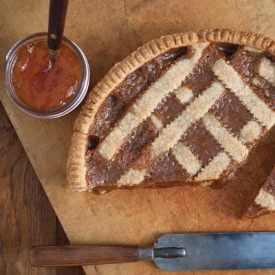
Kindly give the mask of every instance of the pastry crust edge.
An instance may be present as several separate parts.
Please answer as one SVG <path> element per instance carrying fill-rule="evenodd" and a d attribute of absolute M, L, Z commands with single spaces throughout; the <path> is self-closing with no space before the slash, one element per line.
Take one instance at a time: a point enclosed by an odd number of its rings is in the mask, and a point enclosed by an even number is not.
<path fill-rule="evenodd" d="M 275 55 L 275 41 L 271 38 L 264 35 L 250 32 L 237 31 L 226 29 L 208 29 L 195 32 L 193 31 L 163 36 L 157 39 L 151 40 L 130 54 L 121 61 L 115 64 L 110 70 L 89 92 L 85 102 L 75 122 L 67 164 L 67 187 L 72 190 L 85 191 L 92 191 L 93 187 L 88 185 L 86 178 L 87 167 L 85 161 L 85 156 L 87 145 L 90 125 L 99 107 L 112 90 L 120 84 L 128 75 L 153 58 L 171 49 L 191 45 L 198 42 L 216 42 L 238 44 L 266 51 L 272 55 Z"/>

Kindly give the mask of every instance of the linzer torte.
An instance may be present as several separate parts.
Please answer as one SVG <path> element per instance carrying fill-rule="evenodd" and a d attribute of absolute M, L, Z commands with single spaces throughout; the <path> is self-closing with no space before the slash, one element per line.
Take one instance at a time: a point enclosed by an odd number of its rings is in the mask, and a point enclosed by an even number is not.
<path fill-rule="evenodd" d="M 148 43 L 116 65 L 92 90 L 76 122 L 68 163 L 68 183 L 70 188 L 81 190 L 92 190 L 98 192 L 119 188 L 150 187 L 157 187 L 197 183 L 207 183 L 226 178 L 234 173 L 246 160 L 250 151 L 271 128 L 275 123 L 275 41 L 262 35 L 224 30 L 210 30 L 166 36 Z"/>

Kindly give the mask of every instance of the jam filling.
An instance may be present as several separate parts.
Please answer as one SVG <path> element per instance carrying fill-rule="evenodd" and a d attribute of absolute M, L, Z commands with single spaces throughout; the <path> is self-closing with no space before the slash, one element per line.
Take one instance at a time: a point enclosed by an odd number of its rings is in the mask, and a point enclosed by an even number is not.
<path fill-rule="evenodd" d="M 81 65 L 76 55 L 67 45 L 63 44 L 61 46 L 60 53 L 54 65 L 52 64 L 48 56 L 48 49 L 46 41 L 39 41 L 24 45 L 18 54 L 13 65 L 12 78 L 12 84 L 17 95 L 27 106 L 39 110 L 46 111 L 55 109 L 64 106 L 74 98 L 78 90 L 81 79 Z"/>

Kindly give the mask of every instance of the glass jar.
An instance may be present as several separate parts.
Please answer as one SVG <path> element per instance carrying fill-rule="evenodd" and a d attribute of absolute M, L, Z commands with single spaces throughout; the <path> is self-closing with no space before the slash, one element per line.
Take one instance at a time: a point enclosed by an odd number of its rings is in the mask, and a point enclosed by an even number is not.
<path fill-rule="evenodd" d="M 81 75 L 80 82 L 77 89 L 75 96 L 70 99 L 66 104 L 51 110 L 40 110 L 29 106 L 23 102 L 17 94 L 13 85 L 12 80 L 13 67 L 16 61 L 16 59 L 22 48 L 23 47 L 31 43 L 42 41 L 47 41 L 47 33 L 37 33 L 23 38 L 15 43 L 9 51 L 6 57 L 5 74 L 5 81 L 7 93 L 16 106 L 26 113 L 34 117 L 46 119 L 49 119 L 61 117 L 71 112 L 81 103 L 85 96 L 88 90 L 90 78 L 90 70 L 87 58 L 81 49 L 73 42 L 64 36 L 62 42 L 73 51 L 77 57 L 81 66 Z"/>

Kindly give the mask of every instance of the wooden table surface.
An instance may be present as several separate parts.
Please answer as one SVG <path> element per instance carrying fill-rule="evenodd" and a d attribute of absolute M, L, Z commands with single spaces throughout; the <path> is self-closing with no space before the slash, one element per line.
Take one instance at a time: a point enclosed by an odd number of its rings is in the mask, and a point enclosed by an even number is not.
<path fill-rule="evenodd" d="M 67 157 L 73 124 L 79 110 L 61 119 L 45 121 L 30 118 L 15 108 L 6 95 L 3 80 L 0 82 L 0 98 L 38 176 L 71 242 L 77 243 L 131 244 L 150 245 L 159 234 L 172 231 L 216 231 L 275 230 L 274 214 L 251 221 L 239 219 L 240 212 L 247 206 L 247 196 L 252 200 L 258 189 L 250 184 L 248 175 L 255 172 L 248 169 L 244 170 L 242 187 L 233 182 L 221 190 L 211 190 L 188 187 L 162 190 L 115 191 L 102 196 L 69 192 L 64 188 Z M 165 34 L 210 28 L 230 28 L 263 33 L 274 38 L 275 4 L 274 0 L 228 0 L 224 1 L 208 0 L 167 0 L 113 0 L 71 0 L 65 34 L 77 42 L 87 55 L 92 69 L 91 85 L 93 85 L 110 69 L 113 64 L 147 41 Z M 1 48 L 5 53 L 15 41 L 27 34 L 46 30 L 48 2 L 41 0 L 36 1 L 28 0 L 21 1 L 9 0 L 2 3 L 0 14 L 1 38 Z M 119 274 L 164 274 L 149 263 L 134 263 L 132 264 L 85 267 L 86 274 Z M 267 175 L 272 166 L 272 154 L 269 159 L 258 161 L 260 174 Z M 252 274 L 244 271 L 235 272 L 221 271 L 207 273 L 212 275 Z M 274 153 L 275 141 L 271 139 L 260 148 Z M 255 271 L 254 274 L 275 274 L 275 271 Z M 1 70 L 4 64 L 4 56 L 1 54 Z"/>
<path fill-rule="evenodd" d="M 39 268 L 31 267 L 29 260 L 29 248 L 36 245 L 61 244 L 68 244 L 68 240 L 43 189 L 37 177 L 15 132 L 1 103 L 0 104 L 0 202 L 0 275 L 83 275 L 84 273 L 80 267 L 56 268 Z"/>

